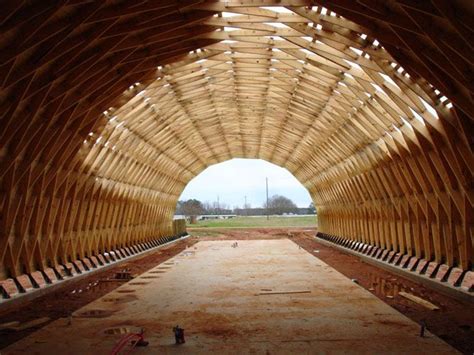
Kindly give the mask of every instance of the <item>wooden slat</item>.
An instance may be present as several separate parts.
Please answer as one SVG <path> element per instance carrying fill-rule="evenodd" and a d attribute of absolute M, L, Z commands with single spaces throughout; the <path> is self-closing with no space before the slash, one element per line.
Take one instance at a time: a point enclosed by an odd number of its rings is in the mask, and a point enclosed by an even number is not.
<path fill-rule="evenodd" d="M 13 1 L 2 3 L 0 47 L 0 215 L 0 279 L 40 270 L 79 258 L 173 234 L 177 227 L 171 222 L 177 199 L 189 181 L 210 165 L 236 157 L 265 159 L 288 169 L 311 193 L 319 214 L 320 231 L 468 270 L 473 262 L 473 177 L 472 130 L 474 113 L 472 99 L 472 12 L 446 0 L 423 3 L 400 0 L 355 2 L 347 0 L 171 1 L 152 0 L 141 4 L 64 1 L 55 3 L 36 1 L 20 5 Z"/>

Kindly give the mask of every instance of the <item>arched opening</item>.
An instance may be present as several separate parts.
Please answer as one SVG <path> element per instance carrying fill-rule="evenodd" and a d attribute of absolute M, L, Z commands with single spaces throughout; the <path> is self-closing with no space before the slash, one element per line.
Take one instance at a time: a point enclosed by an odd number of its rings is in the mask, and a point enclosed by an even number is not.
<path fill-rule="evenodd" d="M 187 216 L 188 221 L 229 219 L 235 220 L 223 222 L 222 225 L 245 225 L 246 220 L 250 226 L 254 222 L 258 225 L 262 222 L 260 218 L 269 215 L 280 217 L 271 221 L 276 223 L 267 222 L 268 225 L 277 225 L 282 216 L 306 216 L 315 214 L 314 206 L 310 194 L 304 187 L 288 170 L 260 159 L 244 159 L 236 158 L 228 161 L 210 166 L 189 182 L 179 197 L 174 219 Z M 306 219 L 292 219 L 296 226 L 298 221 L 306 226 Z M 316 226 L 316 219 L 307 225 Z M 256 217 L 252 219 L 242 219 L 249 216 Z M 267 196 L 269 202 L 267 207 Z"/>

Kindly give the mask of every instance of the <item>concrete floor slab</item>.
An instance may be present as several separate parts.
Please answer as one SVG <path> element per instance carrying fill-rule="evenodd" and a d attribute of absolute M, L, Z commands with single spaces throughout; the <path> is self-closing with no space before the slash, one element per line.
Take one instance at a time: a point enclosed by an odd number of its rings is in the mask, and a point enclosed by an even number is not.
<path fill-rule="evenodd" d="M 224 353 L 245 354 L 334 353 L 383 354 L 410 353 L 451 354 L 457 351 L 428 332 L 425 338 L 419 338 L 419 326 L 377 298 L 289 240 L 249 240 L 238 242 L 238 248 L 232 248 L 232 241 L 201 242 L 74 313 L 71 324 L 68 319 L 59 319 L 28 337 L 3 350 L 3 354 L 108 354 L 127 329 L 145 328 L 145 337 L 150 343 L 148 347 L 134 349 L 135 353 Z M 187 344 L 175 346 L 172 329 L 177 323 L 185 329 Z"/>

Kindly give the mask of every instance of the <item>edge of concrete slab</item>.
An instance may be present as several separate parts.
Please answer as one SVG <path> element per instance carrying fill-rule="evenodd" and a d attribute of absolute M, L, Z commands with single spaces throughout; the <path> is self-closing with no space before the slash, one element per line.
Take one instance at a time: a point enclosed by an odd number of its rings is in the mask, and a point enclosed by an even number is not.
<path fill-rule="evenodd" d="M 449 284 L 441 282 L 437 280 L 421 274 L 411 272 L 398 266 L 379 260 L 356 251 L 334 243 L 323 239 L 317 236 L 315 238 L 319 243 L 336 249 L 348 254 L 350 254 L 358 257 L 362 260 L 367 263 L 386 270 L 421 284 L 427 287 L 451 297 L 459 300 L 474 303 L 474 294 L 469 293 L 461 289 L 453 287 Z"/>
<path fill-rule="evenodd" d="M 56 290 L 59 290 L 67 286 L 73 282 L 78 281 L 86 277 L 111 268 L 117 266 L 126 261 L 129 261 L 148 254 L 162 248 L 170 245 L 179 241 L 185 240 L 191 236 L 190 234 L 186 234 L 185 236 L 179 237 L 168 242 L 154 246 L 131 255 L 122 257 L 122 258 L 115 260 L 111 260 L 108 264 L 97 266 L 89 270 L 85 270 L 72 276 L 58 280 L 52 283 L 47 284 L 39 288 L 34 288 L 22 293 L 18 293 L 10 298 L 6 298 L 0 299 L 0 312 L 2 313 L 10 310 L 15 307 L 31 301 L 41 296 Z"/>

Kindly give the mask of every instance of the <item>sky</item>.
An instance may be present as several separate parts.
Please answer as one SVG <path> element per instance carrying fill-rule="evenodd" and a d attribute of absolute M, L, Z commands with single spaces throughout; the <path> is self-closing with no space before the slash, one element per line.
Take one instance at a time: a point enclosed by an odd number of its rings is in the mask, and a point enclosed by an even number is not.
<path fill-rule="evenodd" d="M 311 198 L 305 187 L 287 170 L 278 166 L 263 160 L 257 159 L 233 159 L 209 167 L 189 182 L 179 199 L 184 200 L 195 198 L 203 202 L 215 202 L 219 196 L 219 202 L 227 204 L 231 208 L 238 207 L 242 207 L 245 201 L 245 196 L 247 196 L 247 202 L 253 207 L 262 207 L 266 198 L 265 185 L 265 178 L 268 177 L 269 181 L 269 197 L 276 194 L 285 196 L 289 198 L 299 207 L 308 207 L 311 202 Z"/>

